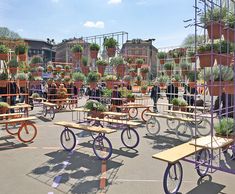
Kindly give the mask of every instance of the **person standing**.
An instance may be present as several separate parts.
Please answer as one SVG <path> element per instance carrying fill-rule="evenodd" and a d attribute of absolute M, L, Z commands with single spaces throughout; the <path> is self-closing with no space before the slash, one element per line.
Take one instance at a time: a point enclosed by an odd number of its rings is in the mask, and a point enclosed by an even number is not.
<path fill-rule="evenodd" d="M 157 106 L 157 102 L 160 97 L 160 88 L 157 81 L 156 83 L 155 81 L 155 84 L 152 88 L 151 92 L 151 96 L 150 96 L 153 101 L 154 105 L 153 108 L 154 112 L 158 112 Z"/>
<path fill-rule="evenodd" d="M 167 87 L 166 94 L 168 101 L 169 105 L 171 103 L 172 99 L 177 98 L 178 98 L 178 87 L 177 87 L 171 82 Z M 172 109 L 171 108 L 171 106 L 168 106 L 168 110 Z"/>

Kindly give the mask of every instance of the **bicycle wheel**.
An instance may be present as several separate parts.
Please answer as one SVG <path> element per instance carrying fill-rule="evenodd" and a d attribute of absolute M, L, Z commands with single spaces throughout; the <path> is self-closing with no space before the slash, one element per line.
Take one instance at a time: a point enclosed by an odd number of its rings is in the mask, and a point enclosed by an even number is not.
<path fill-rule="evenodd" d="M 76 108 L 76 103 L 73 101 L 72 100 L 70 104 L 69 102 L 69 109 L 72 110 L 75 108 Z"/>
<path fill-rule="evenodd" d="M 121 134 L 121 140 L 124 145 L 128 148 L 135 148 L 139 143 L 139 136 L 136 130 L 132 128 L 127 128 L 123 130 Z"/>
<path fill-rule="evenodd" d="M 103 127 L 103 125 L 99 122 L 101 121 L 93 121 L 91 120 L 89 124 L 91 126 L 95 126 L 99 127 L 99 126 Z M 98 133 L 94 132 L 90 132 L 91 137 L 94 139 L 97 137 Z"/>
<path fill-rule="evenodd" d="M 159 133 L 160 129 L 160 124 L 158 120 L 154 117 L 152 117 L 147 121 L 146 126 L 147 130 L 149 133 L 149 134 L 153 135 L 157 135 Z"/>
<path fill-rule="evenodd" d="M 186 123 L 180 123 L 177 128 L 176 130 L 176 134 L 178 138 L 179 139 L 184 142 L 186 142 L 192 139 L 193 135 L 193 131 L 191 126 Z"/>
<path fill-rule="evenodd" d="M 19 129 L 18 134 L 18 136 L 19 140 L 25 143 L 30 142 L 32 142 L 35 137 L 36 137 L 37 133 L 37 129 L 34 124 L 30 123 L 23 123 Z"/>
<path fill-rule="evenodd" d="M 148 109 L 145 109 L 143 112 L 142 110 L 141 117 L 144 122 L 147 122 L 150 118 L 152 116 L 148 116 L 144 113 L 151 113 L 152 111 Z"/>
<path fill-rule="evenodd" d="M 43 105 L 43 108 L 42 113 L 45 118 L 47 114 L 47 106 Z"/>
<path fill-rule="evenodd" d="M 135 118 L 138 114 L 138 109 L 136 108 L 130 108 L 129 110 L 129 114 L 130 118 Z"/>
<path fill-rule="evenodd" d="M 51 107 L 49 110 L 49 114 L 51 119 L 53 120 L 55 116 L 55 111 L 54 107 Z"/>
<path fill-rule="evenodd" d="M 197 155 L 196 160 L 196 170 L 197 172 L 200 177 L 204 177 L 207 173 L 209 169 L 210 161 L 210 153 L 208 149 L 203 149 L 202 151 L 201 149 Z"/>
<path fill-rule="evenodd" d="M 76 145 L 76 137 L 72 130 L 71 130 L 67 128 L 65 128 L 62 132 L 60 136 L 60 141 L 62 146 L 66 151 L 70 151 L 74 149 Z"/>
<path fill-rule="evenodd" d="M 168 164 L 168 165 L 165 171 L 164 176 L 163 184 L 164 190 L 166 194 L 176 194 L 178 191 L 181 185 L 183 176 L 183 171 L 182 166 L 180 162 L 178 162 L 174 164 Z"/>
<path fill-rule="evenodd" d="M 18 134 L 18 133 L 21 123 L 9 123 L 11 124 L 6 124 L 6 129 L 7 133 L 11 134 L 9 135 L 14 135 Z"/>
<path fill-rule="evenodd" d="M 166 119 L 166 121 L 167 125 L 170 130 L 176 130 L 176 129 L 180 123 L 178 120 L 172 119 Z"/>
<path fill-rule="evenodd" d="M 197 125 L 197 132 L 198 132 L 200 136 L 206 136 L 210 134 L 211 132 L 211 125 L 209 121 L 207 119 L 203 118 L 202 117 L 201 124 Z"/>
<path fill-rule="evenodd" d="M 111 157 L 112 153 L 112 147 L 111 143 L 108 138 L 102 135 L 99 135 L 94 139 L 93 144 L 93 150 L 95 154 L 97 157 L 98 158 L 102 160 L 107 160 Z"/>

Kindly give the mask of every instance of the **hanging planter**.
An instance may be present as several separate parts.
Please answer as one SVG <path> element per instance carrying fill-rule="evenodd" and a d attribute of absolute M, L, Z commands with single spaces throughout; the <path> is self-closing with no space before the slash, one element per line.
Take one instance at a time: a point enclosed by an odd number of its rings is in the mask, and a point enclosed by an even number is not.
<path fill-rule="evenodd" d="M 83 81 L 75 81 L 74 84 L 77 88 L 81 88 L 83 84 Z"/>
<path fill-rule="evenodd" d="M 97 84 L 98 81 L 100 77 L 99 73 L 91 71 L 87 76 L 87 81 L 89 84 L 91 89 L 92 88 L 96 88 Z"/>
<path fill-rule="evenodd" d="M 215 81 L 211 82 L 213 81 L 208 81 L 207 84 L 208 89 L 210 94 L 210 96 L 221 96 L 221 95 L 223 91 L 223 86 L 224 86 L 223 82 L 219 81 Z"/>
<path fill-rule="evenodd" d="M 217 54 L 216 53 L 206 52 L 204 53 L 198 54 L 198 55 L 200 62 L 200 66 L 201 68 L 214 66 L 214 64 L 216 57 Z"/>
<path fill-rule="evenodd" d="M 223 33 L 224 23 L 220 21 L 218 22 L 219 21 L 214 22 L 216 21 L 212 21 L 208 23 L 207 23 L 206 27 L 208 34 L 209 39 L 220 39 Z"/>
<path fill-rule="evenodd" d="M 158 52 L 157 56 L 158 56 L 160 64 L 163 65 L 165 62 L 165 58 L 167 57 L 167 53 L 165 52 Z"/>
<path fill-rule="evenodd" d="M 8 53 L 9 49 L 4 45 L 1 45 L 0 43 L 0 60 L 8 60 Z"/>
<path fill-rule="evenodd" d="M 103 44 L 105 47 L 107 51 L 107 55 L 110 57 L 114 57 L 116 52 L 116 47 L 118 46 L 118 42 L 113 38 L 112 37 L 110 38 L 105 38 L 104 40 L 104 44 Z"/>
<path fill-rule="evenodd" d="M 83 47 L 79 44 L 75 44 L 71 49 L 72 53 L 73 51 L 73 56 L 75 60 L 80 60 L 82 56 Z"/>
<path fill-rule="evenodd" d="M 28 48 L 27 45 L 23 44 L 20 44 L 16 46 L 15 51 L 16 55 L 18 55 L 19 61 L 26 61 L 27 55 L 26 56 Z"/>
<path fill-rule="evenodd" d="M 100 47 L 98 44 L 94 43 L 93 42 L 90 46 L 90 57 L 93 59 L 97 59 L 97 57 Z"/>
<path fill-rule="evenodd" d="M 89 71 L 90 73 L 89 67 L 82 65 L 81 66 L 81 70 L 84 75 L 88 75 Z"/>
<path fill-rule="evenodd" d="M 118 66 L 117 64 L 116 70 L 117 74 L 119 77 L 123 77 L 125 74 L 126 69 L 126 65 L 124 64 L 119 64 Z"/>
<path fill-rule="evenodd" d="M 110 89 L 114 88 L 115 80 L 116 82 L 117 78 L 115 75 L 107 75 L 105 78 L 106 83 L 106 87 L 109 89 Z"/>
<path fill-rule="evenodd" d="M 224 92 L 227 94 L 235 94 L 235 86 L 234 81 L 228 81 L 224 83 Z"/>
<path fill-rule="evenodd" d="M 8 54 L 4 54 L 0 53 L 0 60 L 6 60 L 4 61 L 8 60 Z"/>
<path fill-rule="evenodd" d="M 18 54 L 19 60 L 20 61 L 24 61 L 22 62 L 26 61 L 26 57 L 27 58 L 26 54 L 20 54 L 19 56 Z"/>
<path fill-rule="evenodd" d="M 149 71 L 149 68 L 146 66 L 142 66 L 140 70 L 141 74 L 143 79 L 146 80 L 147 79 L 147 75 Z"/>
<path fill-rule="evenodd" d="M 226 66 L 230 66 L 231 62 L 232 64 L 233 55 L 231 54 L 218 54 L 214 57 L 216 57 L 217 63 L 218 64 L 220 64 Z"/>
<path fill-rule="evenodd" d="M 85 80 L 85 78 L 84 74 L 83 74 L 79 72 L 76 72 L 72 74 L 72 77 L 74 81 L 74 85 L 78 88 L 81 88 L 84 80 Z"/>
<path fill-rule="evenodd" d="M 102 76 L 103 76 L 105 71 L 106 67 L 108 64 L 105 60 L 97 60 L 96 63 L 98 70 L 98 71 L 101 75 Z"/>
<path fill-rule="evenodd" d="M 140 58 L 139 58 L 137 59 L 136 60 L 136 67 L 138 68 L 142 68 L 140 67 L 144 64 L 144 60 Z"/>
<path fill-rule="evenodd" d="M 180 60 L 180 58 L 174 58 L 174 60 L 175 64 L 179 64 Z"/>

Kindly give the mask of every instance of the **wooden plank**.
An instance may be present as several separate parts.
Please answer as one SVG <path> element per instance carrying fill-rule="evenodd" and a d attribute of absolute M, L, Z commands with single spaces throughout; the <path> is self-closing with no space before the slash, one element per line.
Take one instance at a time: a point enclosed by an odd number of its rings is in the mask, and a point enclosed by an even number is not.
<path fill-rule="evenodd" d="M 76 108 L 72 109 L 72 111 L 83 112 L 90 112 L 90 110 L 83 108 L 79 107 L 81 108 Z"/>
<path fill-rule="evenodd" d="M 155 159 L 161 160 L 172 164 L 175 163 L 180 160 L 191 155 L 200 150 L 204 148 L 196 147 L 195 146 L 188 143 L 188 142 L 183 144 L 182 144 L 169 149 L 153 155 L 152 157 Z"/>
<path fill-rule="evenodd" d="M 168 106 L 173 106 L 173 104 L 165 103 L 157 103 L 157 105 Z"/>
<path fill-rule="evenodd" d="M 21 104 L 17 105 L 17 104 L 13 106 L 8 107 L 10 108 L 8 109 L 14 109 L 27 108 L 31 108 L 32 106 L 28 104 Z"/>
<path fill-rule="evenodd" d="M 42 104 L 48 106 L 52 107 L 57 106 L 56 104 L 48 102 L 42 102 Z"/>
<path fill-rule="evenodd" d="M 0 114 L 0 117 L 12 117 L 17 116 L 24 115 L 24 113 L 7 113 L 5 114 Z"/>
<path fill-rule="evenodd" d="M 195 106 L 187 106 L 185 107 L 195 109 L 202 110 L 209 110 L 209 107 Z"/>
<path fill-rule="evenodd" d="M 29 117 L 26 117 L 14 119 L 5 120 L 1 120 L 0 123 L 1 124 L 15 123 L 20 122 L 32 120 L 36 120 L 37 118 L 33 116 Z"/>
<path fill-rule="evenodd" d="M 199 147 L 211 149 L 218 149 L 223 147 L 227 145 L 229 145 L 233 143 L 233 139 L 231 138 L 225 138 L 214 136 L 212 136 L 208 135 L 210 136 L 206 136 L 195 139 L 190 141 L 190 145 L 193 145 Z"/>
<path fill-rule="evenodd" d="M 196 114 L 191 112 L 177 111 L 169 110 L 164 110 L 164 112 L 171 113 L 179 114 L 186 115 L 197 116 L 200 114 Z"/>
<path fill-rule="evenodd" d="M 88 131 L 99 133 L 106 133 L 108 134 L 116 132 L 116 130 L 115 129 L 111 129 L 106 127 L 104 128 L 95 126 L 83 125 L 70 122 L 62 121 L 58 122 L 56 122 L 53 124 L 58 125 L 71 128 L 83 130 Z"/>
<path fill-rule="evenodd" d="M 190 118 L 178 117 L 171 115 L 164 114 L 158 113 L 152 113 L 148 112 L 146 113 L 145 114 L 145 115 L 150 116 L 162 118 L 164 118 L 176 120 L 187 122 L 194 122 L 195 120 L 194 118 Z"/>
<path fill-rule="evenodd" d="M 103 112 L 104 115 L 108 115 L 115 116 L 124 117 L 130 115 L 128 113 L 116 112 Z"/>
<path fill-rule="evenodd" d="M 106 122 L 118 124 L 122 124 L 130 126 L 138 126 L 142 124 L 143 123 L 136 122 L 125 120 L 121 120 L 109 118 L 104 118 L 102 119 L 98 118 L 86 117 L 86 119 L 91 120 L 101 121 Z"/>

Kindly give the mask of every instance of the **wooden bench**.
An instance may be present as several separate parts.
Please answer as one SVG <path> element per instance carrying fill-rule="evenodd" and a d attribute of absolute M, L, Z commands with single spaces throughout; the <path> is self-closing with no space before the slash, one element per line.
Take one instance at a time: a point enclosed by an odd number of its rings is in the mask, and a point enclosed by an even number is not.
<path fill-rule="evenodd" d="M 61 122 L 56 122 L 53 124 L 65 127 L 60 136 L 61 143 L 64 149 L 68 151 L 70 151 L 74 149 L 76 145 L 76 137 L 73 131 L 68 128 L 70 128 L 82 130 L 90 132 L 94 132 L 99 134 L 95 136 L 93 135 L 92 134 L 93 139 L 94 139 L 92 144 L 94 153 L 98 158 L 102 160 L 106 160 L 110 158 L 112 154 L 112 145 L 110 141 L 104 134 L 108 134 L 116 132 L 116 130 L 105 127 L 103 128 L 101 127 L 84 125 L 72 123 L 73 122 L 59 121 Z M 69 146 L 64 142 L 67 141 L 71 141 L 71 146 Z"/>
<path fill-rule="evenodd" d="M 178 114 L 190 116 L 199 116 L 200 114 L 190 112 L 180 111 L 166 110 L 164 110 L 164 112 L 176 114 Z"/>
<path fill-rule="evenodd" d="M 23 113 L 7 113 L 5 114 L 0 114 L 0 118 L 14 118 L 18 116 L 20 117 L 25 114 Z"/>
<path fill-rule="evenodd" d="M 152 117 L 167 118 L 165 119 L 176 120 L 186 122 L 193 122 L 196 120 L 192 118 L 190 118 L 178 117 L 170 115 L 159 113 L 152 113 L 149 112 L 145 113 L 145 114 Z"/>
<path fill-rule="evenodd" d="M 49 107 L 53 107 L 58 106 L 56 104 L 49 102 L 42 102 L 42 104 Z"/>
<path fill-rule="evenodd" d="M 0 125 L 3 124 L 7 125 L 6 126 L 6 130 L 9 134 L 14 135 L 18 135 L 19 140 L 25 143 L 32 142 L 34 138 L 35 138 L 37 134 L 37 130 L 36 126 L 32 123 L 32 121 L 37 119 L 36 117 L 32 116 L 31 117 L 27 117 L 12 119 L 2 120 L 0 121 Z M 11 124 L 18 124 L 16 123 L 20 124 L 16 132 L 12 132 L 12 130 L 8 128 L 8 125 Z"/>

